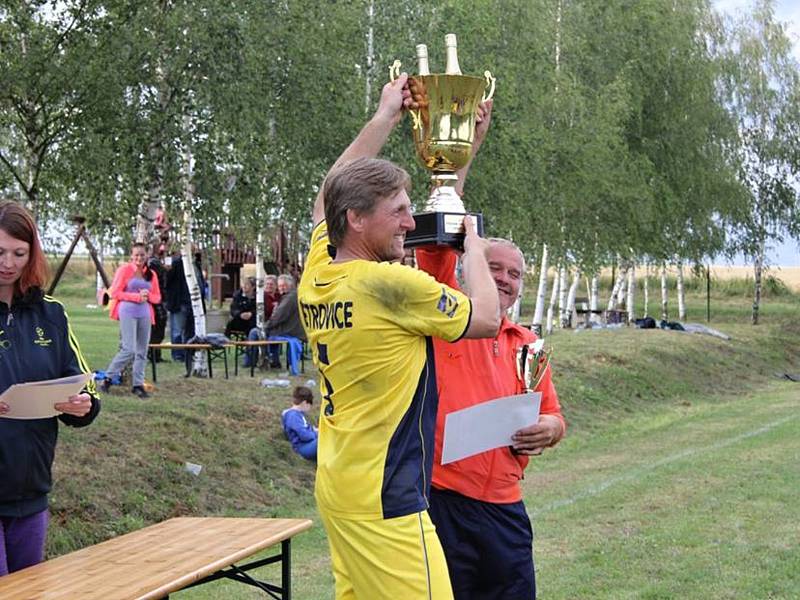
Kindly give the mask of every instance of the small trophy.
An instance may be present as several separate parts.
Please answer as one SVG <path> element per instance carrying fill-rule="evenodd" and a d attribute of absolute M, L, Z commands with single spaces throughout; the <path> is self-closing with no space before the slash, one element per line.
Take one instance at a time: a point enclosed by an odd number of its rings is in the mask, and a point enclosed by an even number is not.
<path fill-rule="evenodd" d="M 544 349 L 544 339 L 539 339 L 532 343 L 524 345 L 518 349 L 516 358 L 517 374 L 518 380 L 523 383 L 525 393 L 535 390 L 543 378 L 549 364 L 551 351 Z"/>
<path fill-rule="evenodd" d="M 416 47 L 419 73 L 409 78 L 409 88 L 418 107 L 410 112 L 416 154 L 422 166 L 432 172 L 432 191 L 423 213 L 414 215 L 416 229 L 406 234 L 405 247 L 413 247 L 435 244 L 462 247 L 464 239 L 463 218 L 466 213 L 464 205 L 455 188 L 457 177 L 456 172 L 467 164 L 471 157 L 478 104 L 493 97 L 496 81 L 489 71 L 484 71 L 484 78 L 462 75 L 458 64 L 456 35 L 448 34 L 445 38 L 447 57 L 445 74 L 429 74 L 427 48 L 423 43 Z M 471 213 L 479 235 L 483 235 L 483 219 L 480 213 Z M 390 80 L 399 76 L 401 63 L 396 60 L 390 68 Z"/>

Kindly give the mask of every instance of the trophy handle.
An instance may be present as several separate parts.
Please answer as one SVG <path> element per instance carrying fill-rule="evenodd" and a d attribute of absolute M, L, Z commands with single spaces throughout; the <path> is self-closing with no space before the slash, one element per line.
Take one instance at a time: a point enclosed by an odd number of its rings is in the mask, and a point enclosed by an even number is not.
<path fill-rule="evenodd" d="M 394 60 L 392 64 L 389 67 L 389 76 L 390 82 L 393 82 L 400 76 L 402 63 L 398 60 Z M 412 126 L 414 130 L 422 129 L 422 116 L 420 110 L 409 109 L 409 112 L 412 118 Z"/>
<path fill-rule="evenodd" d="M 486 85 L 488 89 L 489 87 L 488 95 L 485 91 L 481 101 L 481 102 L 485 102 L 489 100 L 493 97 L 495 91 L 496 79 L 497 78 L 493 77 L 490 71 L 487 70 L 483 73 L 486 80 Z"/>
<path fill-rule="evenodd" d="M 390 82 L 394 82 L 395 79 L 400 76 L 400 69 L 402 64 L 399 60 L 395 60 L 389 67 L 389 76 Z"/>

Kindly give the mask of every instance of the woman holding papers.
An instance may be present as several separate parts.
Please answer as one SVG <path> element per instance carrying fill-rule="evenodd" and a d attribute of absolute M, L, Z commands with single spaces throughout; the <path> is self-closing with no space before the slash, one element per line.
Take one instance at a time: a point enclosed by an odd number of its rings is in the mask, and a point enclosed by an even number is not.
<path fill-rule="evenodd" d="M 117 268 L 109 293 L 113 301 L 109 315 L 120 322 L 121 348 L 106 369 L 107 376 L 102 385 L 103 392 L 107 392 L 111 384 L 111 377 L 121 374 L 122 370 L 133 360 L 132 393 L 143 399 L 148 398 L 149 394 L 144 390 L 144 375 L 151 329 L 155 321 L 154 305 L 161 303 L 161 295 L 158 278 L 147 265 L 147 257 L 144 243 L 135 243 L 131 248 L 131 261 Z"/>
<path fill-rule="evenodd" d="M 62 305 L 42 292 L 47 276 L 47 265 L 32 216 L 17 202 L 0 202 L 0 395 L 14 384 L 55 379 L 90 372 L 82 356 Z M 43 557 L 48 520 L 47 497 L 51 487 L 51 472 L 59 420 L 67 425 L 79 427 L 90 424 L 99 412 L 100 404 L 94 392 L 94 384 L 90 381 L 83 391 L 54 404 L 54 408 L 61 413 L 56 417 L 18 419 L 4 416 L 11 407 L 0 401 L 0 576 L 40 562 Z"/>

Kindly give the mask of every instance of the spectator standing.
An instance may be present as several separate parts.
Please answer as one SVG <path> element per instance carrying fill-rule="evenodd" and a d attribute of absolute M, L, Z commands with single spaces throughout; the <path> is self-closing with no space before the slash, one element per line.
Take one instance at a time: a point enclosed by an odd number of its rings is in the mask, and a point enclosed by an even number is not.
<path fill-rule="evenodd" d="M 0 201 L 0 334 L 0 394 L 14 384 L 45 380 L 90 372 L 70 325 L 62 304 L 44 294 L 42 289 L 47 280 L 47 263 L 32 216 L 21 204 Z M 53 405 L 60 414 L 56 417 L 37 419 L 12 419 L 3 416 L 10 408 L 0 401 L 0 577 L 42 561 L 48 525 L 48 497 L 52 484 L 51 472 L 59 426 L 59 422 L 71 427 L 81 427 L 91 424 L 101 409 L 92 380 L 80 393 Z M 75 460 L 66 454 L 61 461 Z"/>
<path fill-rule="evenodd" d="M 121 348 L 106 369 L 106 377 L 102 384 L 102 389 L 105 393 L 110 389 L 112 377 L 121 374 L 125 367 L 133 361 L 132 393 L 143 399 L 150 396 L 144 389 L 144 374 L 149 340 L 152 326 L 155 321 L 155 305 L 161 303 L 161 294 L 157 276 L 146 264 L 146 253 L 144 244 L 134 243 L 131 250 L 131 260 L 118 268 L 108 294 L 115 301 L 111 308 L 110 317 L 120 322 Z"/>
<path fill-rule="evenodd" d="M 194 316 L 182 258 L 180 253 L 175 253 L 172 258 L 171 265 L 167 275 L 166 289 L 165 293 L 169 314 L 169 322 L 171 342 L 175 344 L 185 343 L 194 336 Z M 202 292 L 205 286 L 201 270 L 196 260 L 193 263 L 197 280 Z M 184 362 L 185 354 L 184 350 L 172 350 L 172 359 Z M 204 309 L 206 301 L 202 297 Z"/>
<path fill-rule="evenodd" d="M 163 342 L 165 335 L 168 318 L 168 314 L 162 292 L 162 301 L 157 304 L 153 304 L 153 308 L 155 313 L 155 321 L 151 330 L 150 341 L 151 344 L 159 344 Z M 167 270 L 163 262 L 163 246 L 155 245 L 153 254 L 148 260 L 147 266 L 156 274 L 161 291 L 166 288 L 166 282 Z M 148 350 L 148 359 L 152 353 L 156 362 L 163 362 L 160 349 Z"/>

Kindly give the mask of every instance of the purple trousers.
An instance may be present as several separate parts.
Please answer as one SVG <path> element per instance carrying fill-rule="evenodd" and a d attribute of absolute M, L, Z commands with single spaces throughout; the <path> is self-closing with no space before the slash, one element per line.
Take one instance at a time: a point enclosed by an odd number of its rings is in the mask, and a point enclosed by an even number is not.
<path fill-rule="evenodd" d="M 49 519 L 48 509 L 23 518 L 5 517 L 0 517 L 0 576 L 37 564 L 43 560 L 45 542 Z"/>

